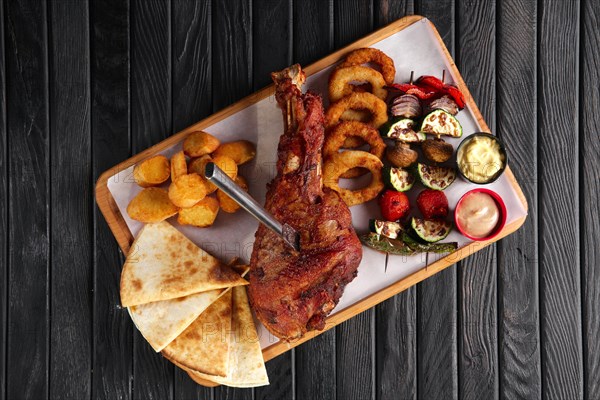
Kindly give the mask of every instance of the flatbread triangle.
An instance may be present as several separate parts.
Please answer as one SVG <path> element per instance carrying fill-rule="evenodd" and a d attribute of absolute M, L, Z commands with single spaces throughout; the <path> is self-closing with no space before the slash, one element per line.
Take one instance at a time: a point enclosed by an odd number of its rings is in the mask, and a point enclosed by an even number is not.
<path fill-rule="evenodd" d="M 124 307 L 178 298 L 201 292 L 235 286 L 246 285 L 247 281 L 208 253 L 197 246 L 166 221 L 156 223 L 146 224 L 132 245 L 131 250 L 124 265 L 121 277 L 121 302 Z"/>
<path fill-rule="evenodd" d="M 129 307 L 129 313 L 135 325 L 144 337 L 156 352 L 160 352 L 183 332 L 206 310 L 220 297 L 226 292 L 230 292 L 230 288 L 225 289 L 218 289 L 194 294 L 179 298 L 148 303 Z"/>
<path fill-rule="evenodd" d="M 235 287 L 232 289 L 233 299 L 232 333 L 229 351 L 229 368 L 225 377 L 212 375 L 188 368 L 178 363 L 175 364 L 184 369 L 192 379 L 201 384 L 206 380 L 233 387 L 252 387 L 268 385 L 269 383 L 261 347 L 247 297 L 245 287 Z"/>
<path fill-rule="evenodd" d="M 178 337 L 162 350 L 163 357 L 184 367 L 200 371 L 212 375 L 225 377 L 228 371 L 228 365 L 230 361 L 230 337 L 232 318 L 232 293 L 230 289 L 211 305 Z"/>

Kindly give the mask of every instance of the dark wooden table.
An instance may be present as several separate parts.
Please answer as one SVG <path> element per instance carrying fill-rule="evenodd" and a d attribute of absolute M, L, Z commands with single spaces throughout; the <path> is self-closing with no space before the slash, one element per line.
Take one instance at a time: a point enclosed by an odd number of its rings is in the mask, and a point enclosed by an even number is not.
<path fill-rule="evenodd" d="M 501 0 L 308 1 L 212 0 L 0 0 L 0 170 L 0 399 L 30 398 L 241 399 L 499 398 L 600 399 L 600 254 L 599 247 L 600 135 L 600 2 L 593 0 Z M 202 388 L 151 350 L 119 305 L 118 285 L 123 258 L 92 198 L 95 181 L 102 171 L 269 83 L 269 72 L 295 62 L 307 64 L 406 14 L 423 14 L 436 24 L 492 130 L 502 137 L 510 150 L 510 163 L 529 200 L 529 217 L 525 225 L 515 234 L 267 364 L 272 385 L 256 389 Z"/>

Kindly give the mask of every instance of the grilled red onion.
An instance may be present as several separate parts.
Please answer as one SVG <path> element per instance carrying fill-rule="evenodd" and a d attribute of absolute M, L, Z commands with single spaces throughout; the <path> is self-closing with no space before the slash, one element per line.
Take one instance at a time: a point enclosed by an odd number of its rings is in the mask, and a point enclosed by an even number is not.
<path fill-rule="evenodd" d="M 429 112 L 438 109 L 444 110 L 452 115 L 456 115 L 459 111 L 458 105 L 456 103 L 450 96 L 446 95 L 433 101 L 428 105 Z"/>
<path fill-rule="evenodd" d="M 397 116 L 405 118 L 416 118 L 420 116 L 422 112 L 422 108 L 419 99 L 415 96 L 411 94 L 405 94 L 400 96 L 399 96 L 394 99 L 391 108 L 391 113 L 393 116 Z"/>

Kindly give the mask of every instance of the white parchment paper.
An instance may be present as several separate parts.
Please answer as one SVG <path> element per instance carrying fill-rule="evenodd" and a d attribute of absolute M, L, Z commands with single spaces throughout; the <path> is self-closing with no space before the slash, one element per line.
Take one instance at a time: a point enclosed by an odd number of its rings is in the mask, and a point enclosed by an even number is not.
<path fill-rule="evenodd" d="M 266 184 L 274 177 L 276 160 L 276 148 L 283 128 L 282 115 L 272 95 L 205 129 L 223 142 L 245 138 L 257 144 L 257 158 L 240 168 L 240 172 L 248 181 L 250 194 L 263 204 L 266 191 Z M 441 76 L 441 71 L 452 72 L 430 27 L 426 20 L 422 20 L 372 46 L 385 52 L 394 60 L 396 67 L 396 82 L 409 81 L 411 69 L 415 71 L 415 76 L 426 75 Z M 221 212 L 213 226 L 206 229 L 178 225 L 173 217 L 170 222 L 200 247 L 224 261 L 236 256 L 247 262 L 250 258 L 257 222 L 242 210 L 232 215 Z M 344 294 L 333 313 L 344 309 L 372 294 L 425 267 L 427 262 L 425 254 L 408 257 L 391 255 L 385 272 L 385 255 L 364 247 L 364 253 L 357 278 L 346 287 Z M 108 183 L 108 187 L 133 235 L 137 235 L 143 224 L 130 219 L 125 210 L 131 199 L 141 190 L 133 181 L 132 167 L 113 176 Z M 523 216 L 526 212 L 505 176 L 485 187 L 498 193 L 504 200 L 508 210 L 507 224 Z M 372 201 L 352 208 L 353 222 L 359 233 L 366 232 L 368 228 L 368 219 L 381 216 L 376 202 Z M 457 178 L 456 182 L 445 191 L 451 210 L 463 194 L 478 186 Z M 456 115 L 463 127 L 463 138 L 481 130 L 470 109 L 466 108 Z M 331 67 L 307 78 L 306 88 L 327 95 L 327 81 Z M 264 348 L 278 341 L 259 323 L 258 330 L 261 343 Z M 471 242 L 454 230 L 445 241 L 456 241 L 462 247 Z M 413 207 L 415 198 L 422 188 L 418 183 L 409 193 Z M 181 149 L 181 143 L 163 152 L 168 157 Z M 448 139 L 455 149 L 462 139 Z M 438 256 L 429 254 L 428 262 L 433 262 Z M 507 150 L 510 164 L 510 149 Z"/>

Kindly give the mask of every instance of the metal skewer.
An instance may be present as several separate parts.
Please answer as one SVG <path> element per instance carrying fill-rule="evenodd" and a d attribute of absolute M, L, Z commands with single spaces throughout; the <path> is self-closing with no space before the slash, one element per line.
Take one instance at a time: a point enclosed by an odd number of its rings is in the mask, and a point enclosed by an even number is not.
<path fill-rule="evenodd" d="M 229 176 L 213 163 L 209 161 L 205 168 L 205 177 L 248 212 L 260 222 L 280 236 L 286 243 L 297 251 L 300 251 L 300 237 L 294 228 L 287 224 L 283 224 L 278 221 L 247 193 L 238 186 Z"/>

